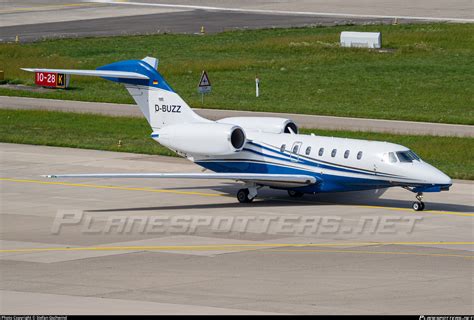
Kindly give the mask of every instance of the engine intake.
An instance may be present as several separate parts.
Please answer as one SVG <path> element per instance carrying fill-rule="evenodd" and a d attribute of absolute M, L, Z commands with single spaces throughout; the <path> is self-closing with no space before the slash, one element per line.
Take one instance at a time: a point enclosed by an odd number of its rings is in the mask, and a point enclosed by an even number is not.
<path fill-rule="evenodd" d="M 293 121 L 289 120 L 288 121 L 284 128 L 284 133 L 298 133 L 298 128 L 296 124 Z"/>
<path fill-rule="evenodd" d="M 241 150 L 245 144 L 246 138 L 244 131 L 239 127 L 235 127 L 237 128 L 234 128 L 231 134 L 231 138 L 230 138 L 232 146 L 237 150 Z"/>

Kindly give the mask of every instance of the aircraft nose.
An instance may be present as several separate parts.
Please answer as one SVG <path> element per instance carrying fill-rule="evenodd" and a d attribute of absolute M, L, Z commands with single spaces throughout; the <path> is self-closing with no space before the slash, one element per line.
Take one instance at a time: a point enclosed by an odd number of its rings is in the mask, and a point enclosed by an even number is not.
<path fill-rule="evenodd" d="M 430 173 L 430 177 L 431 183 L 438 185 L 452 185 L 452 181 L 451 178 L 441 171 L 434 167 L 430 165 L 429 166 L 431 167 L 429 171 L 431 171 Z"/>
<path fill-rule="evenodd" d="M 443 173 L 444 172 L 439 171 L 439 172 L 436 178 L 437 181 L 436 184 L 448 185 L 452 185 L 452 181 L 450 177 Z"/>
<path fill-rule="evenodd" d="M 440 171 L 438 171 L 434 179 L 433 179 L 435 184 L 446 184 L 450 185 L 453 184 L 453 183 L 450 177 L 447 176 L 447 175 Z"/>

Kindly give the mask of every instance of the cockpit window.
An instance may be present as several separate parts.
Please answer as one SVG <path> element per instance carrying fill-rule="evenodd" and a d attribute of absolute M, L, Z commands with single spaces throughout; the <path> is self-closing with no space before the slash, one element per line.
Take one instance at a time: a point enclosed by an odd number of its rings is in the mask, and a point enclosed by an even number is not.
<path fill-rule="evenodd" d="M 397 161 L 397 159 L 394 153 L 393 152 L 389 152 L 389 162 L 392 163 L 396 163 Z"/>
<path fill-rule="evenodd" d="M 415 160 L 419 161 L 421 160 L 419 156 L 411 150 L 409 150 L 410 153 Z"/>
<path fill-rule="evenodd" d="M 420 161 L 420 159 L 413 151 L 409 150 L 407 151 L 400 151 L 396 152 L 398 158 L 400 162 L 405 163 L 412 163 L 414 160 L 419 161 Z"/>
<path fill-rule="evenodd" d="M 399 161 L 403 163 L 408 163 L 412 162 L 412 158 L 409 156 L 408 152 L 396 152 L 398 157 Z"/>

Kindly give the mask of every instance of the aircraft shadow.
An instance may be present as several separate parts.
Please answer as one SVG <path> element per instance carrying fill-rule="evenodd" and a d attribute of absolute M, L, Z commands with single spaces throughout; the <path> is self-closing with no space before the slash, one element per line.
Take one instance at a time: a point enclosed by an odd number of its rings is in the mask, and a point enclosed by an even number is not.
<path fill-rule="evenodd" d="M 393 208 L 410 209 L 412 202 L 416 199 L 410 200 L 386 199 L 380 197 L 386 190 L 382 189 L 378 190 L 338 193 L 332 193 L 312 195 L 306 195 L 301 198 L 289 198 L 284 191 L 263 189 L 259 193 L 259 198 L 253 202 L 248 204 L 242 204 L 235 201 L 228 203 L 185 204 L 181 205 L 170 205 L 147 207 L 113 208 L 107 209 L 87 210 L 87 212 L 111 212 L 144 211 L 177 210 L 208 209 L 216 209 L 239 208 L 247 207 L 251 208 L 268 207 L 287 207 L 320 206 L 345 205 L 350 206 L 371 206 Z M 426 210 L 447 211 L 457 212 L 461 213 L 466 212 L 474 212 L 474 206 L 466 205 L 442 203 L 437 203 L 426 201 Z M 166 190 L 187 189 L 210 189 L 224 193 L 230 197 L 234 198 L 236 190 L 235 184 L 213 186 L 190 188 L 169 188 Z"/>
<path fill-rule="evenodd" d="M 318 202 L 311 203 L 288 201 L 281 201 L 273 199 L 263 199 L 259 201 L 255 201 L 251 203 L 244 203 L 242 204 L 237 202 L 229 203 L 216 203 L 200 204 L 178 205 L 167 206 L 145 207 L 126 208 L 106 209 L 89 210 L 85 210 L 85 212 L 114 212 L 137 211 L 149 211 L 172 210 L 211 209 L 242 208 L 246 207 L 250 208 L 267 207 L 272 207 L 279 206 L 277 207 L 287 206 L 291 207 L 300 206 L 312 206 Z"/>

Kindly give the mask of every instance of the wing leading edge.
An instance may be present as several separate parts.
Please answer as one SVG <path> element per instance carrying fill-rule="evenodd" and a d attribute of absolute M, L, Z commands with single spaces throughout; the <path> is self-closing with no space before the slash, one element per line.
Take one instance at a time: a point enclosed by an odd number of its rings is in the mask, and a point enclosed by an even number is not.
<path fill-rule="evenodd" d="M 34 68 L 21 68 L 22 70 L 30 72 L 46 72 L 68 74 L 72 75 L 91 76 L 120 78 L 135 79 L 149 79 L 149 77 L 140 73 L 124 71 L 95 70 L 88 70 L 66 69 L 56 69 Z"/>
<path fill-rule="evenodd" d="M 316 183 L 318 181 L 315 177 L 307 175 L 279 174 L 264 174 L 242 173 L 111 173 L 109 174 L 68 174 L 48 175 L 42 176 L 48 178 L 160 178 L 203 179 L 224 179 L 247 182 L 251 182 L 271 186 L 286 186 L 290 187 L 311 185 Z"/>

